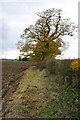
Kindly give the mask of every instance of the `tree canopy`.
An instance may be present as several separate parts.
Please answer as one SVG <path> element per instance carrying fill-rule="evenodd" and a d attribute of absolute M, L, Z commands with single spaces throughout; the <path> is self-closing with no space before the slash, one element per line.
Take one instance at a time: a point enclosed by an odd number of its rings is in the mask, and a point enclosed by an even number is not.
<path fill-rule="evenodd" d="M 30 58 L 30 59 L 38 61 L 38 60 L 42 60 L 51 58 L 55 58 L 57 55 L 61 55 L 62 50 L 59 48 L 62 48 L 63 47 L 65 42 L 64 43 L 62 37 L 67 35 L 72 36 L 73 36 L 73 32 L 75 28 L 74 23 L 70 22 L 70 19 L 64 18 L 62 14 L 62 10 L 60 9 L 56 9 L 52 8 L 54 9 L 50 9 L 40 12 L 39 12 L 36 14 L 40 17 L 39 18 L 35 23 L 35 25 L 30 25 L 29 27 L 25 28 L 25 29 L 22 35 L 21 34 L 21 38 L 24 40 L 18 42 L 18 47 L 22 53 L 22 55 Z"/>

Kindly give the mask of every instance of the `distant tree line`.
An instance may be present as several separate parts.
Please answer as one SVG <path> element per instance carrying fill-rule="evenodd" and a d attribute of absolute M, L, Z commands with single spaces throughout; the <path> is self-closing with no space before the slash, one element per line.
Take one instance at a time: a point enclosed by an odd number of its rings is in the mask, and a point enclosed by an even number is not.
<path fill-rule="evenodd" d="M 21 57 L 20 55 L 18 60 L 21 61 L 29 61 L 29 58 L 25 57 L 21 58 Z"/>

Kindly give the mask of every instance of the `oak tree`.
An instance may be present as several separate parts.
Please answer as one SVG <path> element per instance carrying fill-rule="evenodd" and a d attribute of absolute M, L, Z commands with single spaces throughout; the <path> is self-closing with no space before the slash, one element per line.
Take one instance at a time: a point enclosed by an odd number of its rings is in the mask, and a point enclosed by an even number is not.
<path fill-rule="evenodd" d="M 45 11 L 39 12 L 36 14 L 40 17 L 39 18 L 36 22 L 35 25 L 30 25 L 29 27 L 25 28 L 25 29 L 22 35 L 21 34 L 21 38 L 24 40 L 18 42 L 18 47 L 22 53 L 22 55 L 30 58 L 30 59 L 38 61 L 39 60 L 43 60 L 47 59 L 54 58 L 58 55 L 61 55 L 62 49 L 59 49 L 63 47 L 65 42 L 63 42 L 63 36 L 70 35 L 68 36 L 73 36 L 73 32 L 75 28 L 74 24 L 71 21 L 70 23 L 70 19 L 65 19 L 62 14 L 62 10 L 60 9 L 56 9 L 52 8 L 54 9 L 49 9 Z"/>

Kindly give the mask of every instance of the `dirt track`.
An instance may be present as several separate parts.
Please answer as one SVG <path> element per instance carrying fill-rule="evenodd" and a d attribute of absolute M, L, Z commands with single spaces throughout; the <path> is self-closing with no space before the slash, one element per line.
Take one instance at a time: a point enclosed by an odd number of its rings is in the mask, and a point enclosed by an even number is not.
<path fill-rule="evenodd" d="M 10 95 L 14 92 L 15 92 L 20 80 L 20 78 L 23 74 L 23 71 L 29 68 L 32 64 L 33 63 L 27 62 L 17 62 L 9 61 L 6 61 L 2 62 L 2 91 L 3 105 L 3 110 L 2 108 L 3 112 L 3 118 L 4 116 L 5 115 L 7 111 L 5 111 L 7 101 L 8 101 Z"/>
<path fill-rule="evenodd" d="M 45 69 L 43 70 L 36 69 L 35 64 L 27 62 L 28 63 L 22 62 L 3 62 L 3 67 L 2 72 L 3 78 L 2 82 L 3 82 L 2 86 L 3 94 L 3 117 L 5 118 L 4 120 L 7 118 L 47 118 L 71 118 L 76 116 L 74 115 L 73 117 L 73 113 L 78 114 L 78 110 L 77 105 L 73 104 L 72 102 L 77 99 L 77 96 L 73 97 L 73 96 L 78 94 L 76 90 L 74 93 L 72 88 L 69 88 L 67 89 L 62 86 L 61 88 L 59 85 L 56 81 L 57 75 L 54 75 L 54 79 L 53 77 L 48 77 L 47 78 Z M 66 102 L 66 98 L 68 98 L 67 100 Z M 34 67 L 31 67 L 32 66 Z M 28 68 L 30 69 L 27 69 Z"/>
<path fill-rule="evenodd" d="M 38 118 L 42 118 L 46 117 L 46 116 L 48 113 L 46 115 L 45 111 L 49 105 L 50 99 L 53 97 L 57 99 L 58 99 L 59 95 L 58 91 L 55 91 L 56 88 L 53 89 L 53 92 L 51 86 L 49 89 L 49 84 L 47 87 L 46 82 L 48 80 L 45 76 L 45 70 L 41 71 L 35 68 L 35 65 L 34 67 L 30 67 L 28 70 L 24 71 L 24 76 L 21 77 L 19 84 L 15 92 L 11 95 L 10 96 L 8 99 L 7 103 L 6 108 L 5 107 L 6 112 L 4 116 L 6 118 L 36 118 L 34 117 Z M 53 108 L 55 109 L 54 105 Z M 54 110 L 53 110 L 54 112 L 56 111 Z M 50 115 L 49 117 L 51 117 Z M 55 103 L 54 104 L 55 106 Z"/>

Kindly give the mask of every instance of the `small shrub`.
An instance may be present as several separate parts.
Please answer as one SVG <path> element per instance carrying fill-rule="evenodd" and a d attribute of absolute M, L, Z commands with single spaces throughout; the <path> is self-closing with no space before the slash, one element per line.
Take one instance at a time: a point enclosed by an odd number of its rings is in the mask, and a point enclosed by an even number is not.
<path fill-rule="evenodd" d="M 25 105 L 21 104 L 19 107 L 19 112 L 23 113 L 27 113 L 28 111 L 27 107 Z"/>
<path fill-rule="evenodd" d="M 70 66 L 73 72 L 73 86 L 77 88 L 79 88 L 80 86 L 80 59 L 76 59 L 72 61 Z"/>
<path fill-rule="evenodd" d="M 72 83 L 72 77 L 73 73 L 71 67 L 70 66 L 70 62 L 68 61 L 64 61 L 66 60 L 62 61 L 61 62 L 59 66 L 59 73 L 63 76 L 64 82 L 65 83 L 71 85 Z"/>
<path fill-rule="evenodd" d="M 48 60 L 46 63 L 46 70 L 48 74 L 52 75 L 57 73 L 58 71 L 58 64 L 57 60 Z"/>
<path fill-rule="evenodd" d="M 22 57 L 22 61 L 29 61 L 29 58 L 24 57 L 23 59 Z"/>
<path fill-rule="evenodd" d="M 80 59 L 77 59 L 73 61 L 72 60 L 71 67 L 73 71 L 78 71 L 80 68 Z"/>
<path fill-rule="evenodd" d="M 39 61 L 38 63 L 37 61 L 36 68 L 38 68 L 40 70 L 42 70 L 46 68 L 46 61 Z"/>

